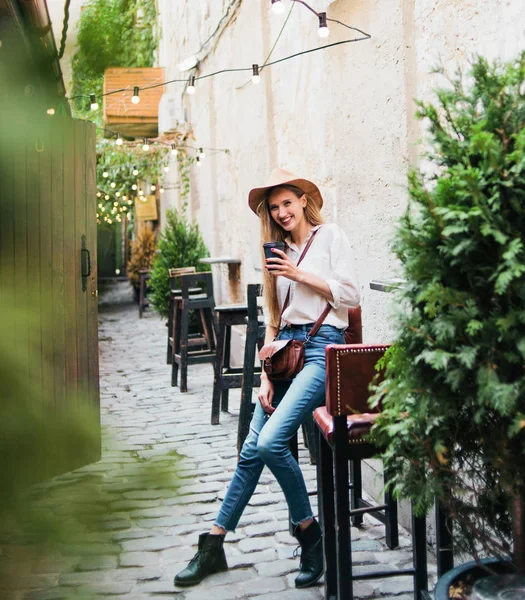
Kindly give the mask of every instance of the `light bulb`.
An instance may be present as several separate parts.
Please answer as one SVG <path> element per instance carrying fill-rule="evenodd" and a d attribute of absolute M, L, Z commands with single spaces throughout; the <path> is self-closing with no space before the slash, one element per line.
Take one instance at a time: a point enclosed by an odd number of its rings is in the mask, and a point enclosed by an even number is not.
<path fill-rule="evenodd" d="M 100 206 L 101 210 L 101 212 L 105 212 L 105 210 L 106 210 L 104 206 L 102 206 L 104 205 Z"/>
<path fill-rule="evenodd" d="M 99 104 L 97 102 L 95 94 L 90 94 L 90 106 L 91 110 L 96 110 L 99 108 Z"/>
<path fill-rule="evenodd" d="M 284 6 L 281 0 L 272 0 L 272 9 L 275 14 L 282 14 L 284 10 Z"/>
<path fill-rule="evenodd" d="M 149 146 L 148 141 L 145 137 L 144 139 L 144 142 L 142 148 L 145 152 L 149 151 Z"/>
<path fill-rule="evenodd" d="M 260 82 L 261 79 L 259 73 L 259 68 L 258 64 L 253 64 L 252 67 L 252 71 L 253 73 L 252 78 L 252 82 L 255 84 L 261 83 Z"/>
<path fill-rule="evenodd" d="M 191 76 L 189 79 L 189 83 L 186 91 L 187 91 L 188 94 L 191 95 L 195 93 L 195 76 Z"/>
<path fill-rule="evenodd" d="M 319 18 L 319 28 L 318 33 L 319 37 L 324 38 L 328 37 L 329 33 L 329 30 L 327 25 L 327 21 L 326 12 L 322 12 L 318 14 Z"/>
<path fill-rule="evenodd" d="M 177 153 L 177 149 L 175 144 L 171 144 L 171 153 L 172 155 L 176 155 Z"/>
<path fill-rule="evenodd" d="M 139 189 L 138 192 L 139 196 L 142 196 L 143 194 L 144 193 L 142 189 Z"/>
<path fill-rule="evenodd" d="M 206 156 L 206 155 L 203 149 L 204 148 L 199 148 L 199 157 L 202 161 Z"/>
<path fill-rule="evenodd" d="M 118 202 L 115 201 L 113 204 L 114 207 L 117 207 L 118 206 Z"/>
<path fill-rule="evenodd" d="M 110 196 L 109 195 L 105 195 L 105 199 L 106 201 L 110 199 Z"/>
<path fill-rule="evenodd" d="M 201 167 L 202 165 L 202 163 L 199 156 L 197 156 L 196 159 L 196 163 L 198 167 Z"/>
<path fill-rule="evenodd" d="M 155 185 L 151 185 L 151 191 L 155 191 L 156 190 L 156 186 Z"/>
<path fill-rule="evenodd" d="M 128 200 L 127 202 L 129 206 L 130 205 L 132 204 L 132 200 Z"/>
<path fill-rule="evenodd" d="M 116 193 L 116 196 L 117 198 L 121 196 L 121 194 L 118 190 Z"/>
<path fill-rule="evenodd" d="M 132 185 L 132 190 L 137 190 L 137 185 L 135 184 Z"/>
<path fill-rule="evenodd" d="M 133 95 L 131 99 L 131 102 L 134 104 L 138 104 L 140 101 L 139 92 L 139 88 L 138 86 L 134 86 L 134 90 Z"/>
<path fill-rule="evenodd" d="M 128 199 L 126 195 L 124 196 L 123 197 L 124 202 L 125 201 L 129 200 Z"/>
<path fill-rule="evenodd" d="M 103 172 L 103 177 L 106 178 L 109 176 L 109 173 L 106 171 Z"/>
<path fill-rule="evenodd" d="M 163 194 L 165 190 L 164 189 L 162 186 L 159 190 L 160 194 Z"/>
<path fill-rule="evenodd" d="M 121 146 L 123 144 L 123 140 L 119 132 L 118 134 L 117 132 L 116 145 Z"/>
<path fill-rule="evenodd" d="M 169 172 L 169 166 L 165 166 L 164 169 L 164 170 L 166 173 Z"/>
<path fill-rule="evenodd" d="M 55 113 L 55 109 L 54 108 L 50 108 L 47 110 L 47 114 L 52 115 L 56 114 Z"/>
<path fill-rule="evenodd" d="M 111 188 L 115 188 L 116 187 L 116 183 L 115 182 L 111 182 L 110 185 Z"/>
<path fill-rule="evenodd" d="M 132 175 L 133 174 L 135 176 L 137 176 L 139 172 L 137 168 L 135 167 L 133 167 Z"/>
<path fill-rule="evenodd" d="M 97 192 L 96 195 L 97 197 L 101 197 L 102 193 L 101 195 L 101 192 Z"/>

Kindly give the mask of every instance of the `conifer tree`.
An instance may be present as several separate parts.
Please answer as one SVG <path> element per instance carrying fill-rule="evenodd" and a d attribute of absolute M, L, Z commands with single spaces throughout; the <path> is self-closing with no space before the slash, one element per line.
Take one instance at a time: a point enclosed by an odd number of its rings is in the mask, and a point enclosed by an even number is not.
<path fill-rule="evenodd" d="M 414 499 L 420 515 L 429 509 L 437 495 L 453 518 L 458 546 L 476 556 L 481 546 L 492 553 L 509 554 L 513 523 L 523 523 L 525 473 L 525 53 L 509 64 L 493 63 L 477 57 L 467 78 L 458 73 L 445 88 L 436 91 L 437 103 L 418 102 L 417 116 L 429 127 L 430 151 L 424 156 L 433 166 L 433 174 L 414 172 L 409 175 L 409 206 L 399 225 L 393 245 L 407 283 L 399 299 L 396 340 L 384 361 L 386 376 L 372 400 L 376 405 L 382 400 L 383 416 L 375 432 L 385 446 L 384 459 L 392 474 L 396 494 Z M 523 570 L 525 563 L 523 532 L 514 531 L 514 563 Z"/>

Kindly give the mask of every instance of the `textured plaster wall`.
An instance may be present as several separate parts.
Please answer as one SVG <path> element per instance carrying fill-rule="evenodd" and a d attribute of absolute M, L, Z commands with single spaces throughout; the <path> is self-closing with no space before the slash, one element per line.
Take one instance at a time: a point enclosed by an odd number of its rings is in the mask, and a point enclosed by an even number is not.
<path fill-rule="evenodd" d="M 167 89 L 177 105 L 178 118 L 193 123 L 197 146 L 229 149 L 229 154 L 219 153 L 207 157 L 201 168 L 192 168 L 192 191 L 188 212 L 198 221 L 213 256 L 227 255 L 242 258 L 242 284 L 260 280 L 259 222 L 246 205 L 249 188 L 263 183 L 272 167 L 280 166 L 319 182 L 326 203 L 324 214 L 344 228 L 354 249 L 362 294 L 366 342 L 389 340 L 393 334 L 388 320 L 393 296 L 369 290 L 370 279 L 395 275 L 395 261 L 389 250 L 389 240 L 396 221 L 406 205 L 406 175 L 409 164 L 416 164 L 420 127 L 413 117 L 413 97 L 427 98 L 438 80 L 428 72 L 439 61 L 452 69 L 477 51 L 492 57 L 510 58 L 525 47 L 523 0 L 309 0 L 314 9 L 369 32 L 373 39 L 301 56 L 263 71 L 260 85 L 250 83 L 250 73 L 228 73 L 198 81 L 195 96 L 183 94 L 184 84 L 174 84 Z M 195 74 L 200 75 L 227 68 L 250 67 L 253 62 L 261 64 L 277 38 L 288 11 L 279 16 L 272 14 L 269 1 L 242 1 L 236 15 Z M 166 79 L 186 77 L 177 71 L 176 64 L 197 51 L 215 29 L 231 0 L 159 0 L 159 23 L 163 36 L 159 50 L 158 64 L 166 69 Z M 271 59 L 275 59 L 320 45 L 315 16 L 297 3 Z M 351 37 L 357 34 L 330 23 L 329 43 Z M 180 206 L 175 179 L 163 198 L 164 206 Z"/>

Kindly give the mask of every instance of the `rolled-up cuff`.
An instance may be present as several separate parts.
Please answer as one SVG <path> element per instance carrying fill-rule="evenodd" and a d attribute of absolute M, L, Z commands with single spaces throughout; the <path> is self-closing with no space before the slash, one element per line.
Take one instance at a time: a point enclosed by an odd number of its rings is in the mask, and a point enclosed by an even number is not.
<path fill-rule="evenodd" d="M 333 300 L 328 302 L 332 307 L 337 310 L 339 308 L 341 299 L 340 298 L 340 287 L 338 282 L 334 279 L 328 279 L 327 282 L 333 297 Z"/>

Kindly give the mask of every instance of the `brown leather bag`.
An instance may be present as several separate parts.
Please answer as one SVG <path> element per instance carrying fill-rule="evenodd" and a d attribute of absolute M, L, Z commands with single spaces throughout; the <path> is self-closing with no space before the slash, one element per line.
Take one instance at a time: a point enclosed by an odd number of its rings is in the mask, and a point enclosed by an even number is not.
<path fill-rule="evenodd" d="M 326 307 L 322 314 L 312 328 L 305 342 L 297 340 L 276 340 L 264 346 L 259 353 L 259 357 L 263 362 L 263 368 L 270 380 L 289 380 L 294 378 L 302 369 L 304 365 L 305 355 L 305 345 L 317 332 L 331 309 L 331 305 L 327 303 Z M 298 266 L 306 254 L 318 230 L 316 230 L 312 235 L 297 263 Z M 288 304 L 290 295 L 290 290 L 289 288 L 281 313 L 281 317 Z"/>

